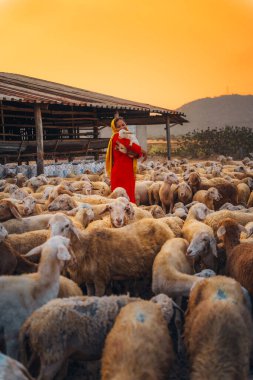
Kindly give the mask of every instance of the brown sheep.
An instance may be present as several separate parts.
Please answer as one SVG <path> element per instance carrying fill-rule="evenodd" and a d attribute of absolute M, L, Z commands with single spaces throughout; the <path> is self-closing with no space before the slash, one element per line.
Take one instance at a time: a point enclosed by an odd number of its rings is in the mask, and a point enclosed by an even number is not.
<path fill-rule="evenodd" d="M 212 213 L 205 218 L 204 222 L 212 228 L 215 234 L 219 227 L 219 223 L 223 221 L 226 218 L 230 218 L 236 221 L 240 224 L 244 225 L 248 223 L 253 221 L 253 214 L 251 213 L 246 213 L 242 211 L 240 211 L 220 210 Z"/>
<path fill-rule="evenodd" d="M 166 214 L 168 210 L 171 213 L 174 205 L 174 199 L 173 201 L 174 194 L 171 188 L 172 184 L 178 184 L 179 182 L 177 175 L 171 172 L 170 172 L 165 175 L 163 184 L 161 186 L 159 191 L 159 195 L 162 206 L 163 209 Z"/>
<path fill-rule="evenodd" d="M 239 283 L 230 278 L 222 276 L 217 276 L 198 282 L 191 291 L 186 315 L 185 330 L 185 341 L 187 350 L 190 358 L 191 374 L 191 380 L 216 379 L 228 380 L 235 379 L 246 380 L 248 377 L 250 352 L 252 344 L 252 322 L 243 291 Z"/>
<path fill-rule="evenodd" d="M 190 172 L 189 177 L 187 182 L 191 187 L 194 193 L 199 190 L 207 190 L 211 187 L 215 187 L 218 191 L 221 197 L 222 198 L 218 201 L 214 201 L 214 204 L 215 210 L 219 209 L 223 204 L 227 202 L 231 202 L 233 204 L 237 204 L 238 193 L 237 188 L 235 185 L 224 179 L 219 177 L 204 181 L 201 179 L 198 173 L 191 173 Z"/>
<path fill-rule="evenodd" d="M 252 279 L 253 273 L 253 243 L 244 242 L 240 243 L 240 236 L 241 232 L 248 232 L 245 228 L 235 221 L 229 218 L 223 220 L 220 225 L 217 231 L 217 236 L 223 240 L 226 253 L 226 274 L 236 279 L 243 286 L 247 289 L 253 297 L 253 283 Z"/>
<path fill-rule="evenodd" d="M 158 219 L 147 218 L 121 228 L 98 228 L 88 232 L 77 229 L 69 218 L 63 215 L 57 215 L 57 223 L 54 219 L 50 221 L 50 227 L 53 231 L 53 235 L 61 235 L 66 237 L 70 237 L 73 250 L 77 258 L 78 266 L 73 270 L 69 267 L 70 278 L 78 284 L 86 283 L 88 295 L 93 295 L 95 286 L 95 294 L 99 296 L 104 295 L 107 286 L 111 280 L 151 278 L 153 261 L 156 255 L 165 241 L 175 236 L 170 228 L 163 222 Z"/>
<path fill-rule="evenodd" d="M 238 198 L 237 203 L 246 206 L 248 202 L 250 195 L 251 192 L 249 186 L 245 183 L 239 183 L 237 186 L 238 194 Z"/>
<path fill-rule="evenodd" d="M 152 380 L 166 380 L 174 360 L 174 354 L 172 342 L 167 326 L 166 320 L 164 318 L 160 306 L 149 301 L 137 301 L 127 305 L 122 309 L 117 317 L 113 327 L 106 339 L 102 360 L 102 380 L 141 380 L 145 379 Z"/>
<path fill-rule="evenodd" d="M 195 193 L 193 197 L 193 201 L 201 202 L 202 203 L 206 205 L 210 210 L 214 210 L 214 201 L 218 201 L 222 198 L 221 197 L 218 191 L 215 187 L 211 187 L 207 190 L 199 190 Z"/>

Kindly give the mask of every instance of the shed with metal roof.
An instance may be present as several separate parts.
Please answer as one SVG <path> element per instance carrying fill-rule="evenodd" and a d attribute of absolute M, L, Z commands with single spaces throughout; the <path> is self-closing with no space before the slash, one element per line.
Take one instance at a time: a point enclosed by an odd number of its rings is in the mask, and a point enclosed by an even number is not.
<path fill-rule="evenodd" d="M 16 74 L 0 73 L 0 162 L 19 162 L 37 159 L 38 174 L 44 172 L 44 159 L 71 158 L 91 154 L 96 156 L 107 147 L 108 139 L 99 139 L 99 131 L 110 124 L 114 114 L 118 111 L 128 124 L 141 125 L 162 124 L 166 125 L 168 148 L 168 155 L 170 159 L 170 126 L 187 122 L 183 113 L 143 103 L 136 102 L 47 81 Z"/>

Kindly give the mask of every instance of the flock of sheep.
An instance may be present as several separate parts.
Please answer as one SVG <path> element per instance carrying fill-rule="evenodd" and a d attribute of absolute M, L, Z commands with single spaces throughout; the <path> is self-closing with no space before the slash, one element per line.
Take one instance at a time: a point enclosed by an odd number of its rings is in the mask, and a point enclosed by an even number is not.
<path fill-rule="evenodd" d="M 125 190 L 120 187 L 111 192 L 109 180 L 104 173 L 96 174 L 89 172 L 79 176 L 66 178 L 38 176 L 27 179 L 22 173 L 0 180 L 0 380 L 25 380 L 30 379 L 49 380 L 66 378 L 69 360 L 90 362 L 100 360 L 100 374 L 89 378 L 107 380 L 172 380 L 176 363 L 183 354 L 187 358 L 189 369 L 188 378 L 196 380 L 248 380 L 252 351 L 253 242 L 253 161 L 246 157 L 241 163 L 223 156 L 216 161 L 190 163 L 186 160 L 140 163 L 136 177 L 136 205 L 130 202 Z"/>

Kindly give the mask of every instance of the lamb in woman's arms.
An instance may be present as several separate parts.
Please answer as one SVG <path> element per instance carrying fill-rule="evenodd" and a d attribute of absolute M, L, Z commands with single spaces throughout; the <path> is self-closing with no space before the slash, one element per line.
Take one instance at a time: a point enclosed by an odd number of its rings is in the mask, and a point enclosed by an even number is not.
<path fill-rule="evenodd" d="M 140 145 L 138 140 L 136 136 L 131 132 L 127 130 L 123 129 L 122 128 L 119 132 L 119 137 L 120 139 L 125 138 L 130 140 L 130 146 L 134 143 L 138 145 Z"/>

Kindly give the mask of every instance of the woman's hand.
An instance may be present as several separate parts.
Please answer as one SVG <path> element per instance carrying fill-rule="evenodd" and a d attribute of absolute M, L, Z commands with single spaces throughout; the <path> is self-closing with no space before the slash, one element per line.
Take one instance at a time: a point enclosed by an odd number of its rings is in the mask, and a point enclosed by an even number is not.
<path fill-rule="evenodd" d="M 141 148 L 142 153 L 143 157 L 142 162 L 146 161 L 147 159 L 147 152 L 143 149 Z"/>

